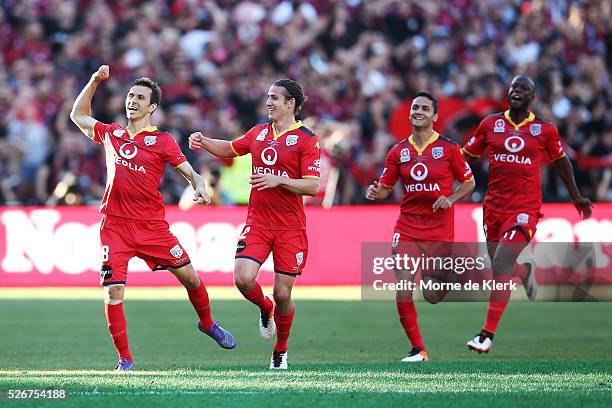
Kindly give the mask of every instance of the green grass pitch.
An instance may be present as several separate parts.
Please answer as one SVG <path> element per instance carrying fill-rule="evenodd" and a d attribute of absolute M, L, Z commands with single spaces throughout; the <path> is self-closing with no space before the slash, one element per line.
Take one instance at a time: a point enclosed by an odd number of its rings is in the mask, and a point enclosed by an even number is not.
<path fill-rule="evenodd" d="M 213 315 L 237 336 L 238 348 L 230 351 L 223 350 L 195 329 L 195 315 L 187 300 L 127 300 L 125 305 L 130 340 L 137 371 L 121 374 L 113 372 L 116 356 L 106 329 L 102 303 L 98 300 L 58 300 L 0 299 L 0 405 L 21 407 L 30 406 L 108 407 L 118 402 L 137 407 L 160 406 L 325 406 L 487 406 L 612 406 L 612 303 L 511 303 L 501 324 L 491 353 L 482 356 L 468 351 L 465 342 L 480 328 L 487 308 L 485 303 L 418 304 L 419 320 L 431 360 L 425 364 L 409 365 L 398 362 L 410 350 L 391 302 L 296 300 L 296 316 L 290 341 L 289 357 L 290 371 L 273 373 L 267 368 L 272 345 L 259 337 L 256 309 L 245 300 L 212 300 Z M 7 389 L 64 388 L 70 393 L 65 401 L 7 401 Z"/>

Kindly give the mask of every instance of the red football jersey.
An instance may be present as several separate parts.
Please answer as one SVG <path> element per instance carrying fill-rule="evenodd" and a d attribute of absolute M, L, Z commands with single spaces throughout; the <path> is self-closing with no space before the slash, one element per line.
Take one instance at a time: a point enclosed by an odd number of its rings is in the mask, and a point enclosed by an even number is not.
<path fill-rule="evenodd" d="M 158 191 L 165 164 L 168 163 L 177 168 L 187 160 L 173 137 L 170 133 L 158 131 L 156 127 L 152 126 L 147 127 L 134 134 L 115 123 L 109 125 L 97 122 L 94 127 L 94 141 L 104 145 L 106 153 L 107 179 L 105 193 L 100 206 L 100 212 L 109 215 L 140 220 L 163 220 L 165 216 L 162 194 Z"/>
<path fill-rule="evenodd" d="M 318 139 L 314 133 L 305 127 L 299 121 L 281 134 L 277 134 L 271 123 L 259 124 L 252 128 L 241 137 L 231 142 L 231 147 L 235 154 L 239 155 L 252 154 L 252 174 L 271 174 L 295 179 L 320 177 L 320 151 Z M 302 196 L 290 192 L 282 187 L 278 187 L 259 191 L 255 189 L 251 190 L 247 220 L 247 225 L 253 225 L 277 230 L 304 229 L 306 224 Z"/>
<path fill-rule="evenodd" d="M 474 135 L 465 145 L 463 150 L 470 155 L 478 158 L 489 146 L 489 180 L 484 205 L 500 213 L 532 212 L 539 213 L 542 201 L 541 184 L 541 169 L 542 161 L 546 156 L 551 162 L 565 156 L 557 129 L 553 124 L 538 118 L 532 113 L 522 122 L 518 124 L 513 123 L 509 115 L 509 111 L 488 116 L 481 122 Z"/>
<path fill-rule="evenodd" d="M 452 140 L 434 132 L 421 151 L 415 146 L 412 136 L 394 146 L 388 153 L 380 183 L 389 188 L 393 187 L 401 177 L 404 192 L 400 207 L 401 213 L 396 225 L 396 230 L 407 236 L 425 241 L 452 241 L 454 236 L 454 209 L 439 210 L 434 213 L 432 207 L 434 203 L 441 195 L 450 196 L 453 192 L 453 185 L 455 180 L 463 183 L 473 178 L 471 170 L 462 155 L 458 144 Z"/>

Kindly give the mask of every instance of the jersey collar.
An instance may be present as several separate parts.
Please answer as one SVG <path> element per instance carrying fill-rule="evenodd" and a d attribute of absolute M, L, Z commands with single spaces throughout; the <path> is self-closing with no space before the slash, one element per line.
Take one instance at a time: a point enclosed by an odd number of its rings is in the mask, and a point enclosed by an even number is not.
<path fill-rule="evenodd" d="M 535 118 L 535 114 L 534 116 L 533 112 L 529 112 L 529 114 L 521 123 L 517 124 L 515 124 L 512 120 L 510 116 L 510 112 L 511 111 L 507 110 L 504 112 L 504 116 L 509 123 L 517 130 L 521 127 L 529 122 L 533 121 Z"/>
<path fill-rule="evenodd" d="M 276 129 L 273 123 L 271 125 L 273 132 L 273 139 L 276 140 L 286 133 L 297 129 L 301 127 L 302 127 L 302 121 L 297 121 L 295 124 L 288 128 L 282 133 L 277 133 Z"/>
<path fill-rule="evenodd" d="M 126 128 L 127 131 L 131 139 L 133 139 L 139 134 L 143 132 L 153 132 L 157 130 L 157 127 L 152 125 L 151 125 L 144 127 L 133 133 L 130 130 Z"/>
<path fill-rule="evenodd" d="M 414 148 L 417 152 L 419 156 L 424 152 L 429 145 L 433 143 L 439 138 L 439 134 L 435 131 L 433 131 L 432 135 L 428 138 L 422 148 L 417 147 L 416 143 L 414 141 L 413 135 L 411 135 L 408 139 L 409 142 Z"/>

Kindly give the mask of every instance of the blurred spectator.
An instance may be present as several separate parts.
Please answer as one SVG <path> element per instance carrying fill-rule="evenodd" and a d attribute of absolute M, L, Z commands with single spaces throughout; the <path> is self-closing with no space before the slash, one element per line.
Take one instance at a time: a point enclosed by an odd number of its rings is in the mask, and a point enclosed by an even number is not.
<path fill-rule="evenodd" d="M 96 202 L 103 190 L 105 176 L 102 150 L 86 142 L 66 117 L 77 91 L 102 62 L 111 65 L 112 77 L 94 97 L 94 116 L 103 121 L 124 123 L 124 98 L 128 81 L 143 75 L 159 80 L 163 90 L 162 106 L 153 116 L 154 124 L 173 133 L 187 155 L 213 184 L 214 204 L 242 203 L 246 192 L 236 192 L 234 180 L 249 168 L 241 161 L 222 161 L 188 150 L 185 141 L 191 131 L 200 130 L 215 138 L 233 139 L 266 117 L 263 103 L 268 85 L 282 77 L 292 77 L 302 84 L 309 99 L 302 115 L 321 138 L 324 181 L 320 195 L 308 201 L 314 204 L 362 204 L 364 188 L 380 174 L 386 153 L 392 144 L 410 134 L 408 112 L 411 96 L 420 90 L 430 90 L 440 98 L 440 117 L 435 128 L 462 143 L 483 116 L 506 108 L 506 87 L 513 75 L 526 72 L 539 82 L 534 112 L 557 125 L 574 163 L 581 190 L 594 201 L 612 200 L 612 98 L 610 70 L 612 63 L 611 3 L 598 1 L 436 0 L 423 3 L 415 0 L 274 0 L 237 2 L 204 0 L 128 0 L 117 2 L 74 0 L 6 0 L 0 10 L 0 204 L 84 204 Z M 179 202 L 185 184 L 170 170 L 161 184 L 166 204 Z M 555 171 L 543 176 L 545 200 L 566 200 Z M 477 189 L 470 199 L 481 201 L 489 164 L 483 161 L 476 164 Z"/>

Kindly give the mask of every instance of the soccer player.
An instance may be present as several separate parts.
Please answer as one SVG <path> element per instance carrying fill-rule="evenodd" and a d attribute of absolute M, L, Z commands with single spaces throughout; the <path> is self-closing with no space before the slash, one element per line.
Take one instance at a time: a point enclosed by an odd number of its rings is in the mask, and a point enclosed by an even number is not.
<path fill-rule="evenodd" d="M 296 278 L 301 274 L 306 264 L 308 249 L 305 227 L 306 223 L 302 195 L 314 196 L 319 190 L 320 164 L 320 152 L 318 139 L 314 133 L 297 120 L 306 98 L 299 84 L 289 79 L 282 79 L 273 83 L 268 91 L 266 102 L 269 123 L 255 125 L 241 137 L 231 142 L 207 138 L 199 132 L 191 134 L 189 141 L 191 149 L 204 148 L 214 155 L 227 158 L 252 153 L 251 192 L 246 223 L 237 243 L 234 273 L 235 284 L 244 297 L 260 308 L 259 325 L 261 337 L 272 340 L 275 330 L 277 335 L 270 364 L 270 369 L 286 369 L 288 340 L 294 316 L 294 306 L 290 295 Z M 274 270 L 273 297 L 265 296 L 256 280 L 261 265 L 267 258 L 271 251 L 274 259 Z"/>
<path fill-rule="evenodd" d="M 397 181 L 401 178 L 404 192 L 400 206 L 400 214 L 395 227 L 392 244 L 396 251 L 402 251 L 400 243 L 413 243 L 407 245 L 413 247 L 417 245 L 430 255 L 448 255 L 449 243 L 454 241 L 454 212 L 453 205 L 474 190 L 475 184 L 471 170 L 461 153 L 459 145 L 452 140 L 439 134 L 433 130 L 433 123 L 438 119 L 438 101 L 429 92 L 419 92 L 412 101 L 410 115 L 413 131 L 410 137 L 392 147 L 387 156 L 385 166 L 380 181 L 376 181 L 367 189 L 366 198 L 370 200 L 383 200 L 388 197 Z M 410 291 L 397 291 L 396 296 L 396 304 L 402 326 L 412 345 L 412 349 L 402 362 L 428 361 L 428 355 L 418 326 L 416 309 Z M 440 300 L 440 294 L 432 291 L 424 291 L 425 298 L 433 304 Z M 399 280 L 414 280 L 414 274 L 409 271 L 396 271 Z M 426 276 L 427 272 L 422 270 L 422 278 L 439 280 L 440 275 Z M 459 187 L 453 191 L 454 180 L 460 183 Z"/>
<path fill-rule="evenodd" d="M 70 116 L 73 121 L 87 137 L 104 146 L 106 152 L 107 182 L 100 209 L 102 215 L 100 233 L 102 255 L 101 282 L 105 290 L 105 309 L 108 326 L 112 339 L 119 356 L 117 371 L 131 371 L 134 365 L 129 346 L 123 305 L 128 263 L 133 256 L 137 256 L 145 261 L 152 270 L 168 269 L 185 286 L 189 298 L 199 318 L 198 329 L 213 338 L 221 347 L 230 349 L 235 347 L 235 341 L 232 335 L 211 318 L 208 294 L 203 283 L 191 264 L 189 256 L 177 239 L 169 230 L 159 186 L 165 164 L 169 163 L 190 182 L 195 191 L 193 200 L 199 204 L 209 203 L 203 179 L 196 173 L 188 162 L 171 134 L 159 130 L 150 124 L 150 117 L 160 104 L 161 91 L 157 83 L 148 78 L 137 79 L 130 87 L 125 100 L 127 127 L 116 124 L 104 124 L 91 117 L 91 101 L 98 85 L 109 77 L 109 66 L 103 65 L 92 76 L 75 101 Z"/>
<path fill-rule="evenodd" d="M 564 153 L 557 129 L 554 125 L 535 116 L 528 108 L 535 97 L 535 84 L 529 76 L 519 75 L 512 80 L 508 95 L 510 109 L 504 112 L 490 115 L 483 119 L 476 131 L 463 148 L 466 157 L 478 157 L 489 147 L 489 182 L 483 208 L 483 225 L 495 280 L 502 283 L 509 283 L 514 275 L 522 280 L 528 298 L 532 300 L 536 297 L 537 285 L 535 278 L 535 265 L 531 262 L 524 264 L 516 264 L 517 257 L 534 236 L 538 219 L 543 216 L 540 212 L 542 200 L 541 187 L 541 168 L 543 160 L 551 160 L 567 188 L 573 204 L 585 220 L 591 215 L 592 202 L 580 195 L 574 179 L 571 163 Z M 485 323 L 480 333 L 467 343 L 469 349 L 482 353 L 491 350 L 493 338 L 510 297 L 510 290 L 492 290 Z"/>

